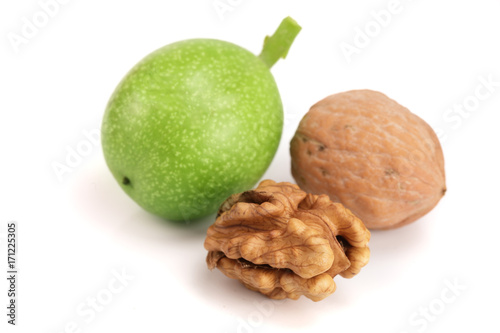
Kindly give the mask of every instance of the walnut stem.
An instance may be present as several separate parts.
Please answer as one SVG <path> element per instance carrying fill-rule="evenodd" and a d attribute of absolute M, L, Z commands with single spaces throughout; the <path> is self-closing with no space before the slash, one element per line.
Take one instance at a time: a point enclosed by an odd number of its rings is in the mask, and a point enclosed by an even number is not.
<path fill-rule="evenodd" d="M 271 36 L 266 36 L 263 48 L 259 57 L 270 69 L 280 58 L 285 58 L 295 38 L 301 30 L 301 28 L 295 20 L 290 17 L 286 17 L 281 23 L 275 33 Z"/>

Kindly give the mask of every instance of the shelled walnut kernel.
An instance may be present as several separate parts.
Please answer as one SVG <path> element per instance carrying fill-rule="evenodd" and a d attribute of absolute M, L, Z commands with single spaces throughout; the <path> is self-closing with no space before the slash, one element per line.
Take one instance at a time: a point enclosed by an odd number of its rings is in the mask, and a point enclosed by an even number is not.
<path fill-rule="evenodd" d="M 302 294 L 314 301 L 318 301 L 333 293 L 336 288 L 333 278 L 338 274 L 345 278 L 350 278 L 357 274 L 368 261 L 370 252 L 367 246 L 371 234 L 363 223 L 347 209 L 339 203 L 334 203 L 325 195 L 314 195 L 305 193 L 296 185 L 287 182 L 277 183 L 271 180 L 266 180 L 261 182 L 256 189 L 232 195 L 221 206 L 214 224 L 208 228 L 205 247 L 209 252 L 207 256 L 207 265 L 211 269 L 216 267 L 229 277 L 240 280 L 247 288 L 257 291 L 273 299 L 298 299 Z"/>

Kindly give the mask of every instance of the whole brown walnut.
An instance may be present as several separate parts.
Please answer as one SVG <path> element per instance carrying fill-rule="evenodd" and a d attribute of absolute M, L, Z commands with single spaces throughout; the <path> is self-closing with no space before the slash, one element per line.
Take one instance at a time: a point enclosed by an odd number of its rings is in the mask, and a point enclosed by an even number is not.
<path fill-rule="evenodd" d="M 271 180 L 266 180 L 261 182 L 256 189 L 232 195 L 221 206 L 214 224 L 209 227 L 204 246 L 208 250 L 207 265 L 211 270 L 216 267 L 229 277 L 240 280 L 247 288 L 257 291 L 274 299 L 298 299 L 302 294 L 314 301 L 318 301 L 333 293 L 336 288 L 333 278 L 338 274 L 346 278 L 350 278 L 357 274 L 368 261 L 370 252 L 367 246 L 371 234 L 361 221 L 340 203 L 334 203 L 325 195 L 316 195 L 308 194 L 295 185 L 287 182 L 277 183 Z"/>
<path fill-rule="evenodd" d="M 329 96 L 313 105 L 301 121 L 290 145 L 292 173 L 298 185 L 306 191 L 316 194 L 328 194 L 333 201 L 342 203 L 364 222 L 369 229 L 387 229 L 399 227 L 413 222 L 434 208 L 446 192 L 444 162 L 443 153 L 438 138 L 432 129 L 425 121 L 382 93 L 370 90 L 353 90 Z"/>

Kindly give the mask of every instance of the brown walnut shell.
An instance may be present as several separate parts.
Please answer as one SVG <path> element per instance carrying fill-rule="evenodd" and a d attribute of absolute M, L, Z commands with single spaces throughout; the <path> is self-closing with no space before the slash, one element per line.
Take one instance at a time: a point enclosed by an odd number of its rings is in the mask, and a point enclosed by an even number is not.
<path fill-rule="evenodd" d="M 363 221 L 369 229 L 388 229 L 402 226 L 412 222 L 429 212 L 439 201 L 446 191 L 443 153 L 438 138 L 430 126 L 423 120 L 398 103 L 379 92 L 368 90 L 356 90 L 332 95 L 313 105 L 301 121 L 291 143 L 292 173 L 298 185 L 306 191 L 316 194 L 326 194 L 334 201 L 341 202 Z"/>
<path fill-rule="evenodd" d="M 274 299 L 292 298 L 297 300 L 302 294 L 314 301 L 320 300 L 333 293 L 336 287 L 333 278 L 338 274 L 346 278 L 350 278 L 357 274 L 368 261 L 370 252 L 367 246 L 370 234 L 362 222 L 348 210 L 339 203 L 332 203 L 326 194 L 319 196 L 305 193 L 297 185 L 285 182 L 277 183 L 271 180 L 266 180 L 261 182 L 256 189 L 233 195 L 222 204 L 215 223 L 208 229 L 204 247 L 209 251 L 207 258 L 207 266 L 211 269 L 216 267 L 229 277 L 240 280 L 247 288 L 257 291 Z"/>

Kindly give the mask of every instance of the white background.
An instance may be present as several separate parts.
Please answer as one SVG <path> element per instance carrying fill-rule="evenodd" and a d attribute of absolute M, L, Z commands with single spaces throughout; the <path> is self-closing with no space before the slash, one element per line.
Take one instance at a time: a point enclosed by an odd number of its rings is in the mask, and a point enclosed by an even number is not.
<path fill-rule="evenodd" d="M 498 243 L 500 228 L 499 206 L 500 80 L 500 2 L 491 0 L 463 1 L 403 0 L 388 24 L 377 31 L 372 13 L 388 8 L 390 1 L 220 1 L 232 7 L 220 16 L 212 1 L 69 1 L 60 7 L 38 32 L 16 48 L 8 39 L 15 34 L 21 35 L 25 17 L 30 22 L 42 9 L 37 0 L 3 1 L 0 6 L 0 133 L 1 137 L 0 186 L 1 265 L 5 272 L 5 234 L 7 221 L 18 221 L 18 266 L 18 326 L 6 325 L 7 283 L 3 277 L 0 284 L 0 332 L 7 332 L 267 332 L 314 331 L 337 332 L 499 332 Z M 106 101 L 123 75 L 146 54 L 166 44 L 188 38 L 200 37 L 226 39 L 259 54 L 265 34 L 272 34 L 283 18 L 290 15 L 304 27 L 286 58 L 272 68 L 285 105 L 286 121 L 280 148 L 265 178 L 292 182 L 288 147 L 299 120 L 312 104 L 330 94 L 352 89 L 368 88 L 381 91 L 414 112 L 443 134 L 448 193 L 434 210 L 416 223 L 396 230 L 372 232 L 370 263 L 351 281 L 336 277 L 337 292 L 317 304 L 303 297 L 299 301 L 272 302 L 216 271 L 209 272 L 205 264 L 204 235 L 213 217 L 195 226 L 178 227 L 142 211 L 117 185 L 106 167 L 99 144 L 92 144 L 89 153 L 60 180 L 52 168 L 55 162 L 64 163 L 70 149 L 76 149 L 87 139 L 83 133 L 99 129 Z M 369 26 L 373 37 L 348 60 L 340 49 L 343 42 L 354 45 L 357 31 Z M 476 88 L 482 85 L 481 78 L 496 81 L 487 98 L 475 99 Z M 453 106 L 480 101 L 461 115 L 453 111 Z M 95 297 L 106 303 L 95 312 L 88 304 Z M 125 272 L 129 279 L 123 285 L 113 279 L 116 274 Z M 461 286 L 455 293 L 447 289 L 450 282 Z M 428 320 L 418 313 L 430 307 Z"/>

